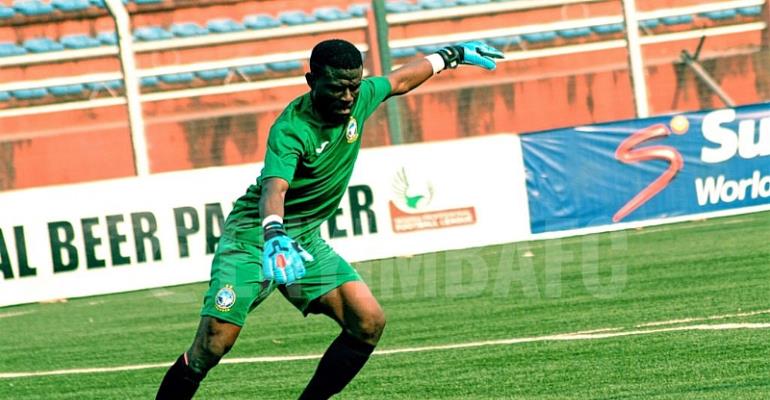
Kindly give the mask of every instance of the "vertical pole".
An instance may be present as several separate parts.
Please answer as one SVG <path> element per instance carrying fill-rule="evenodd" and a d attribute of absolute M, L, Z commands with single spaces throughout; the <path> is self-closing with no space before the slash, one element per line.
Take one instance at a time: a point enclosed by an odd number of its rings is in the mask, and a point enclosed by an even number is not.
<path fill-rule="evenodd" d="M 366 11 L 365 17 L 367 21 L 367 25 L 366 29 L 367 33 L 367 42 L 369 47 L 368 56 L 371 63 L 372 71 L 372 75 L 377 76 L 384 75 L 384 72 L 382 68 L 382 62 L 381 57 L 382 51 L 379 42 L 379 36 L 376 19 L 375 18 L 374 13 L 371 9 Z"/>
<path fill-rule="evenodd" d="M 137 74 L 133 48 L 133 40 L 130 27 L 130 19 L 127 11 L 120 0 L 106 0 L 107 7 L 114 20 L 118 37 L 119 54 L 123 76 L 128 112 L 135 166 L 135 172 L 137 176 L 145 176 L 150 174 L 148 152 L 144 128 L 138 76 Z"/>
<path fill-rule="evenodd" d="M 766 49 L 770 46 L 770 4 L 766 1 L 763 5 L 761 14 L 764 20 L 768 25 L 764 30 L 762 36 L 762 47 Z"/>
<path fill-rule="evenodd" d="M 372 0 L 372 8 L 377 29 L 377 41 L 380 52 L 380 62 L 383 73 L 387 74 L 392 70 L 388 32 L 388 26 L 385 7 L 384 0 Z M 399 104 L 395 98 L 391 98 L 386 103 L 386 108 L 390 140 L 390 144 L 399 144 L 403 143 L 403 139 L 401 127 Z"/>
<path fill-rule="evenodd" d="M 630 77 L 633 88 L 635 108 L 637 118 L 645 118 L 649 116 L 649 107 L 646 80 L 641 47 L 635 0 L 623 0 L 623 6 L 629 62 Z"/>

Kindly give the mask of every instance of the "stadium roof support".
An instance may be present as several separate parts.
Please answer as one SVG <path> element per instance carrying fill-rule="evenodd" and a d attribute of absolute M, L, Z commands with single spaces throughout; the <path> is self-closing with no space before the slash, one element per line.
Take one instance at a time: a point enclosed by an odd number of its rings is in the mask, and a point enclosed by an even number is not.
<path fill-rule="evenodd" d="M 635 0 L 622 0 L 625 23 L 630 75 L 634 96 L 635 109 L 637 118 L 647 118 L 649 115 L 649 106 L 645 70 L 643 61 L 639 31 L 639 25 Z"/>
<path fill-rule="evenodd" d="M 146 176 L 150 174 L 148 150 L 142 113 L 142 107 L 137 70 L 135 60 L 135 54 L 133 50 L 133 39 L 130 26 L 130 18 L 127 10 L 120 0 L 106 0 L 106 4 L 115 21 L 116 28 L 118 33 L 118 45 L 127 103 L 129 120 L 129 126 L 131 131 L 132 147 L 134 159 L 135 172 L 137 176 Z"/>

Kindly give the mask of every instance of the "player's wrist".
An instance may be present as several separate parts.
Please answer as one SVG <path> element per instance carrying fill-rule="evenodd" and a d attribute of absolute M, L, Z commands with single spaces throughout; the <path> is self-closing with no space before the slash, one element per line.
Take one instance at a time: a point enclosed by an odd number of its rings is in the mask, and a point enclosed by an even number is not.
<path fill-rule="evenodd" d="M 265 241 L 269 240 L 278 236 L 286 236 L 287 234 L 283 224 L 283 220 L 280 216 L 276 215 L 271 215 L 264 218 L 262 222 L 263 236 Z"/>
<path fill-rule="evenodd" d="M 440 54 L 436 53 L 432 53 L 424 58 L 431 64 L 433 71 L 434 75 L 440 72 L 446 68 L 446 64 L 443 58 Z"/>
<path fill-rule="evenodd" d="M 463 51 L 462 47 L 458 46 L 446 46 L 446 47 L 439 49 L 435 54 L 442 58 L 444 65 L 443 69 L 453 69 L 457 67 L 461 62 L 463 57 Z"/>

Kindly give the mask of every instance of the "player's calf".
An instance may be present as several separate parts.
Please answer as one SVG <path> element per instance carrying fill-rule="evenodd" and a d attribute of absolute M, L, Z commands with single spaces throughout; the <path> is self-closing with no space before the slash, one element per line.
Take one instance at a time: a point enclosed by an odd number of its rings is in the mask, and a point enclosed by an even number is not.
<path fill-rule="evenodd" d="M 189 364 L 187 353 L 183 353 L 176 361 L 167 372 L 156 395 L 156 400 L 191 399 L 197 390 L 201 382 L 205 377 L 206 371 L 195 370 Z"/>
<path fill-rule="evenodd" d="M 210 369 L 217 365 L 221 359 L 232 347 L 240 331 L 240 327 L 211 317 L 202 317 L 196 337 L 191 348 L 180 356 L 167 372 L 162 381 L 155 400 L 173 399 L 178 400 L 191 399 Z"/>

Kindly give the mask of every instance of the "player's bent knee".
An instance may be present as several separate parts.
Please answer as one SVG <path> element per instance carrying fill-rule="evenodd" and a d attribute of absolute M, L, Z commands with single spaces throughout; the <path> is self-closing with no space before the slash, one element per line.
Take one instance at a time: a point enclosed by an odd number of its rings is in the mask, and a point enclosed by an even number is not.
<path fill-rule="evenodd" d="M 228 353 L 233 346 L 240 330 L 238 326 L 211 318 L 206 317 L 202 320 L 193 345 L 188 353 L 189 361 L 189 366 L 194 370 L 201 373 L 205 373 L 212 368 L 217 365 L 223 356 Z"/>
<path fill-rule="evenodd" d="M 356 330 L 360 339 L 375 344 L 379 340 L 384 330 L 386 323 L 386 317 L 380 308 L 379 310 L 360 316 Z"/>

